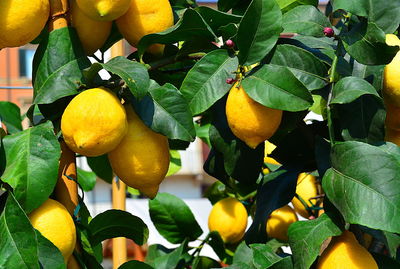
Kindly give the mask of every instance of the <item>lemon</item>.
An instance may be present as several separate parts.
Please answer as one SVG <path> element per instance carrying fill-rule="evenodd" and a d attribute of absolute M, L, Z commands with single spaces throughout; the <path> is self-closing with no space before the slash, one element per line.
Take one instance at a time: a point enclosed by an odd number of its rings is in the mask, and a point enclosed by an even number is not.
<path fill-rule="evenodd" d="M 217 231 L 220 235 L 224 242 L 230 244 L 236 243 L 241 240 L 244 235 L 247 226 L 247 222 L 248 216 L 246 209 L 242 203 L 235 198 L 229 197 L 221 200 L 216 203 L 213 207 L 210 213 L 208 220 L 208 226 L 210 231 Z"/>
<path fill-rule="evenodd" d="M 310 200 L 310 198 L 316 197 L 318 194 L 318 190 L 317 186 L 316 177 L 310 174 L 304 173 L 300 173 L 297 180 L 296 194 L 307 203 L 307 205 L 311 207 L 312 205 L 311 201 L 315 204 L 316 200 Z M 310 214 L 302 203 L 296 196 L 292 200 L 293 208 L 294 206 L 295 211 L 305 218 L 309 218 Z"/>
<path fill-rule="evenodd" d="M 141 38 L 146 35 L 163 31 L 172 26 L 174 21 L 172 9 L 168 0 L 132 0 L 128 11 L 122 16 L 116 20 L 118 28 L 123 36 L 132 46 L 136 47 Z M 162 54 L 164 46 L 163 45 L 155 44 L 148 48 L 148 51 L 154 54 Z"/>
<path fill-rule="evenodd" d="M 255 148 L 262 142 L 270 138 L 278 128 L 280 124 L 282 116 L 282 111 L 266 107 L 250 98 L 245 91 L 242 86 L 237 87 L 237 82 L 231 89 L 229 93 L 226 105 L 226 113 L 228 124 L 234 135 L 246 143 L 250 148 Z"/>
<path fill-rule="evenodd" d="M 34 228 L 36 229 L 59 249 L 63 256 L 66 262 L 73 252 L 76 242 L 76 231 L 74 222 L 67 210 L 62 204 L 52 199 L 48 199 L 38 208 L 29 214 L 29 218 Z"/>
<path fill-rule="evenodd" d="M 128 122 L 128 132 L 119 145 L 112 151 L 108 155 L 109 160 L 113 170 L 118 177 L 130 187 L 137 189 L 150 198 L 154 198 L 158 191 L 159 185 L 165 177 L 168 171 L 169 163 L 169 151 L 168 138 L 153 131 L 144 124 L 134 111 L 131 106 L 126 106 Z"/>
<path fill-rule="evenodd" d="M 393 104 L 398 107 L 400 107 L 400 54 L 399 51 L 389 64 L 385 66 L 383 76 L 383 88 L 382 92 L 385 99 Z M 388 34 L 386 37 L 386 43 L 391 46 L 400 46 L 400 41 L 396 36 L 392 34 Z"/>
<path fill-rule="evenodd" d="M 267 233 L 268 237 L 276 238 L 282 241 L 288 241 L 288 229 L 290 225 L 298 220 L 297 216 L 295 212 L 292 208 L 287 205 L 275 210 L 271 213 L 267 221 L 266 228 Z"/>
<path fill-rule="evenodd" d="M 118 18 L 128 11 L 131 0 L 76 0 L 79 7 L 87 16 L 94 20 L 105 21 L 112 21 Z"/>
<path fill-rule="evenodd" d="M 93 20 L 80 10 L 75 1 L 71 1 L 71 21 L 72 25 L 76 30 L 84 50 L 87 55 L 91 55 L 103 46 L 111 32 L 112 22 L 110 21 L 103 21 Z"/>
<path fill-rule="evenodd" d="M 267 163 L 277 165 L 281 165 L 280 163 L 273 158 L 272 157 L 268 157 L 268 155 L 272 153 L 273 149 L 274 151 L 276 147 L 277 146 L 267 140 L 264 142 L 265 146 L 265 152 L 264 163 Z"/>
<path fill-rule="evenodd" d="M 61 128 L 64 139 L 69 148 L 75 152 L 87 156 L 100 156 L 114 149 L 120 142 L 127 131 L 127 122 L 125 109 L 121 104 L 119 99 L 109 90 L 105 88 L 92 88 L 81 93 L 74 97 L 65 110 L 62 116 L 61 123 Z"/>
<path fill-rule="evenodd" d="M 354 234 L 348 231 L 344 231 L 342 235 L 334 238 L 328 247 L 323 253 L 320 258 L 318 262 L 317 269 L 344 269 L 342 268 L 351 269 L 378 269 L 377 264 L 370 253 L 363 247 L 359 244 L 354 235 Z"/>
<path fill-rule="evenodd" d="M 16 47 L 24 45 L 30 42 L 38 36 L 48 20 L 50 12 L 50 7 L 49 0 L 2 0 L 0 8 L 0 49 L 7 47 Z"/>

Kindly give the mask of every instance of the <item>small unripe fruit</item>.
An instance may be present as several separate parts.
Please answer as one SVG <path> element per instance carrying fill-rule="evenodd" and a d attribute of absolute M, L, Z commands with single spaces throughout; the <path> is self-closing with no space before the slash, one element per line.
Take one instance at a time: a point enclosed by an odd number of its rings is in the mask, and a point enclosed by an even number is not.
<path fill-rule="evenodd" d="M 329 27 L 325 27 L 323 31 L 325 36 L 328 37 L 333 37 L 334 35 L 334 31 L 333 29 Z"/>
<path fill-rule="evenodd" d="M 227 84 L 232 84 L 236 82 L 236 80 L 232 78 L 227 78 L 226 81 Z"/>
<path fill-rule="evenodd" d="M 225 44 L 227 47 L 232 48 L 235 46 L 235 43 L 230 39 L 226 41 Z"/>

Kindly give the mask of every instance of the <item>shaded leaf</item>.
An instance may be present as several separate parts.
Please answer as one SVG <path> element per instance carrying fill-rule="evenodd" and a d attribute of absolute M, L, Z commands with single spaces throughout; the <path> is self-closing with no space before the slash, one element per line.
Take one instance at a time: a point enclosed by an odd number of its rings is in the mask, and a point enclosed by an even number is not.
<path fill-rule="evenodd" d="M 4 101 L 0 101 L 0 119 L 1 123 L 5 124 L 7 128 L 7 131 L 9 134 L 13 134 L 17 132 L 22 131 L 22 123 L 21 125 L 22 117 L 21 119 L 20 109 L 16 104 L 9 102 Z"/>
<path fill-rule="evenodd" d="M 120 269 L 153 269 L 153 267 L 145 263 L 136 260 L 133 260 L 126 262 L 117 268 Z"/>
<path fill-rule="evenodd" d="M 38 244 L 38 256 L 40 264 L 43 268 L 48 268 L 61 269 L 66 268 L 64 260 L 64 258 L 58 248 L 50 241 L 43 236 L 41 234 L 39 231 L 35 230 Z"/>
<path fill-rule="evenodd" d="M 352 102 L 361 96 L 366 94 L 373 95 L 379 98 L 379 95 L 373 86 L 363 79 L 355 77 L 345 77 L 337 82 L 334 87 L 332 93 L 332 97 L 331 104 L 341 104 L 348 103 Z"/>
<path fill-rule="evenodd" d="M 101 155 L 103 156 L 93 157 L 87 157 L 87 162 L 92 171 L 100 178 L 104 180 L 109 183 L 111 183 L 113 178 L 113 172 L 107 156 L 108 155 Z"/>

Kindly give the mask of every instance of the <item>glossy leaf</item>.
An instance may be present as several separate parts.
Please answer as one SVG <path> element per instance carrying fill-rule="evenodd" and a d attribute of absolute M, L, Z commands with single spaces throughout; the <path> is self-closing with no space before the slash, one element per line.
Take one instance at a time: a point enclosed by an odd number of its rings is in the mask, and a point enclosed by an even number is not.
<path fill-rule="evenodd" d="M 187 244 L 185 240 L 180 246 L 171 252 L 167 254 L 158 257 L 154 260 L 152 264 L 154 268 L 161 269 L 179 268 L 178 265 L 180 263 L 182 254 L 183 254 Z"/>
<path fill-rule="evenodd" d="M 34 97 L 34 104 L 50 104 L 63 97 L 78 94 L 77 90 L 84 82 L 82 70 L 90 66 L 90 60 L 85 56 L 81 47 L 76 47 L 79 43 L 79 39 L 74 28 L 69 27 L 65 27 L 53 31 L 42 40 L 35 54 L 33 62 L 33 75 Z"/>
<path fill-rule="evenodd" d="M 214 50 L 198 61 L 188 73 L 181 86 L 180 90 L 188 102 L 192 115 L 196 115 L 202 113 L 228 92 L 232 85 L 226 83 L 226 78 L 234 78 L 234 73 L 238 66 L 238 58 L 232 56 L 225 50 Z"/>
<path fill-rule="evenodd" d="M 89 229 L 91 233 L 91 242 L 95 245 L 101 242 L 106 239 L 118 237 L 125 237 L 133 240 L 137 244 L 141 245 L 147 242 L 148 236 L 149 231 L 146 225 L 140 218 L 133 215 L 125 211 L 118 210 L 112 209 L 114 210 L 108 210 L 100 214 L 93 218 L 89 225 Z"/>
<path fill-rule="evenodd" d="M 337 82 L 334 87 L 332 93 L 332 97 L 331 104 L 341 104 L 348 103 L 352 102 L 361 96 L 366 94 L 373 95 L 379 98 L 379 95 L 373 86 L 366 81 L 360 78 L 354 77 L 345 77 Z"/>
<path fill-rule="evenodd" d="M 218 10 L 224 11 L 224 12 L 228 11 L 237 4 L 241 0 L 219 0 L 217 3 Z"/>
<path fill-rule="evenodd" d="M 278 5 L 275 1 L 265 0 L 253 0 L 244 15 L 240 23 L 237 35 L 237 45 L 239 49 L 239 61 L 241 65 L 250 65 L 259 62 L 272 50 L 276 43 L 282 30 L 282 14 Z"/>
<path fill-rule="evenodd" d="M 374 66 L 361 64 L 356 61 L 355 61 L 353 65 L 353 69 L 352 76 L 353 76 L 365 79 L 368 82 L 374 86 L 377 91 L 378 91 L 382 88 L 383 78 L 383 71 L 385 66 L 383 65 Z"/>
<path fill-rule="evenodd" d="M 206 23 L 210 26 L 213 31 L 218 35 L 220 34 L 219 31 L 220 27 L 222 27 L 232 23 L 235 24 L 239 23 L 241 19 L 241 16 L 236 15 L 222 12 L 212 8 L 205 6 L 200 6 L 195 9 L 202 17 Z"/>
<path fill-rule="evenodd" d="M 101 155 L 103 156 L 93 157 L 87 157 L 87 162 L 92 171 L 100 178 L 104 180 L 109 183 L 111 183 L 113 178 L 113 172 L 107 156 L 108 155 Z"/>
<path fill-rule="evenodd" d="M 30 268 L 39 269 L 38 254 L 38 245 L 34 228 L 32 227 L 26 214 L 16 200 L 12 193 L 8 193 L 7 201 L 4 209 L 0 217 L 0 264 L 0 268 Z"/>
<path fill-rule="evenodd" d="M 307 35 L 317 37 L 323 37 L 324 33 L 323 31 L 325 27 L 332 27 L 330 23 L 328 18 L 315 7 L 308 5 L 303 6 L 299 6 L 293 9 L 286 13 L 283 17 L 283 21 L 282 25 L 284 29 L 284 32 L 291 33 L 295 33 L 303 35 Z"/>
<path fill-rule="evenodd" d="M 97 178 L 95 173 L 90 171 L 86 171 L 78 167 L 77 170 L 77 177 L 79 185 L 80 185 L 85 192 L 91 191 L 94 187 L 96 183 L 96 180 Z"/>
<path fill-rule="evenodd" d="M 120 269 L 153 269 L 153 267 L 145 263 L 136 260 L 133 260 L 126 262 L 117 268 Z"/>
<path fill-rule="evenodd" d="M 241 82 L 244 89 L 252 99 L 268 107 L 278 109 L 289 111 L 300 111 L 309 108 L 313 102 L 312 96 L 307 89 L 293 74 L 287 67 L 269 64 L 262 67 L 250 76 L 246 78 Z"/>
<path fill-rule="evenodd" d="M 43 236 L 41 234 L 39 231 L 35 230 L 38 244 L 38 255 L 39 261 L 42 267 L 45 268 L 63 269 L 66 268 L 63 256 L 62 255 L 58 248 L 50 241 Z"/>
<path fill-rule="evenodd" d="M 171 243 L 182 243 L 186 238 L 192 241 L 198 238 L 203 232 L 189 207 L 180 199 L 172 194 L 164 193 L 159 193 L 153 200 L 149 200 L 149 210 L 151 219 L 160 234 Z"/>
<path fill-rule="evenodd" d="M 0 101 L 0 119 L 1 123 L 6 125 L 8 134 L 13 134 L 17 132 L 22 131 L 21 116 L 20 108 L 15 104 L 10 102 L 2 101 Z"/>
<path fill-rule="evenodd" d="M 317 7 L 319 2 L 318 0 L 276 0 L 282 11 L 282 12 L 286 12 L 300 5 L 312 5 Z"/>
<path fill-rule="evenodd" d="M 6 157 L 6 169 L 1 179 L 12 186 L 14 190 L 14 195 L 26 212 L 30 212 L 42 204 L 52 193 L 56 183 L 58 175 L 58 166 L 60 154 L 60 146 L 50 121 L 46 123 L 36 126 L 10 136 L 6 136 L 3 140 Z"/>
<path fill-rule="evenodd" d="M 257 269 L 269 268 L 270 267 L 281 260 L 282 258 L 276 254 L 272 248 L 268 245 L 262 244 L 252 244 L 250 246 L 253 252 L 253 263 Z"/>
<path fill-rule="evenodd" d="M 326 79 L 328 70 L 323 62 L 310 52 L 298 47 L 291 45 L 278 45 L 272 58 L 270 63 L 273 64 L 288 67 L 290 71 L 294 74 L 294 76 L 306 86 L 309 91 L 322 88 L 328 83 Z"/>
<path fill-rule="evenodd" d="M 378 147 L 359 142 L 346 142 L 334 145 L 331 156 L 332 168 L 327 171 L 324 176 L 322 182 L 323 188 L 328 198 L 342 214 L 347 222 L 366 226 L 372 228 L 398 233 L 400 232 L 400 191 L 399 187 L 400 180 L 398 176 L 400 172 L 400 149 L 395 145 L 390 143 L 384 144 Z M 371 204 L 380 210 L 371 210 Z M 364 213 L 369 211 L 369 215 Z"/>
<path fill-rule="evenodd" d="M 314 220 L 304 221 L 298 221 L 289 226 L 288 234 L 289 238 L 289 243 L 292 251 L 295 268 L 304 269 L 309 269 L 319 254 L 322 243 L 331 236 L 337 236 L 341 234 L 341 230 L 327 214 L 324 214 Z"/>

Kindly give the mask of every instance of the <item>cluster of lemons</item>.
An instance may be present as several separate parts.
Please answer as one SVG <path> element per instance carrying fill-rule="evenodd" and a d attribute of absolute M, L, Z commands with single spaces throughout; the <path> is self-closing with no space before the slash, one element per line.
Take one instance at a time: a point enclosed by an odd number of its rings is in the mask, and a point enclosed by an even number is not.
<path fill-rule="evenodd" d="M 76 29 L 83 47 L 87 55 L 90 55 L 102 47 L 110 35 L 113 21 L 117 24 L 119 30 L 123 36 L 132 46 L 136 47 L 140 39 L 145 35 L 162 31 L 172 26 L 174 21 L 172 8 L 168 0 L 69 0 L 71 10 L 68 14 L 72 25 Z M 50 16 L 50 0 L 3 0 L 0 12 L 0 49 L 7 47 L 18 47 L 26 44 L 34 40 L 44 28 Z M 164 45 L 155 44 L 147 49 L 154 54 L 159 54 L 163 52 Z"/>

